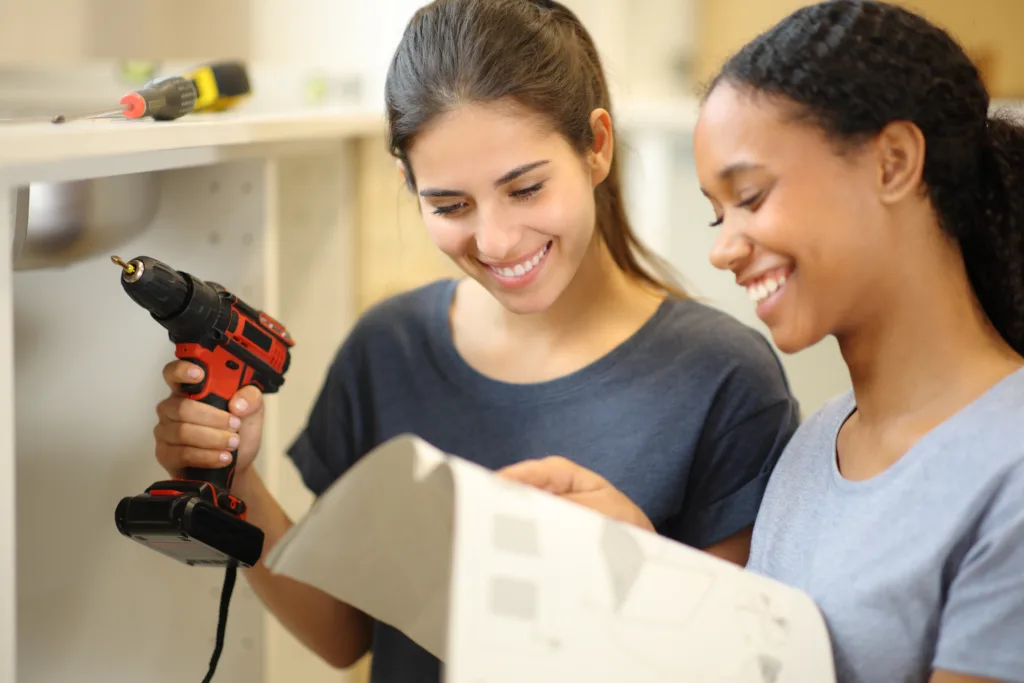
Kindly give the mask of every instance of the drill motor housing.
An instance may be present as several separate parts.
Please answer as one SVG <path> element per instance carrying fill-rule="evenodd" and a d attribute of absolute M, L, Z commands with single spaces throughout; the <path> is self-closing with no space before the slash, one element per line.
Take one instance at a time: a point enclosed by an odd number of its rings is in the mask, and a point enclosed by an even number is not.
<path fill-rule="evenodd" d="M 199 382 L 180 386 L 185 396 L 225 411 L 232 396 L 244 386 L 255 385 L 264 395 L 278 392 L 290 364 L 290 348 L 295 344 L 285 327 L 265 313 L 253 308 L 220 285 L 173 269 L 152 257 L 140 256 L 127 263 L 114 258 L 123 268 L 121 280 L 124 291 L 168 331 L 169 340 L 175 344 L 175 356 L 204 368 L 204 376 Z M 230 493 L 238 454 L 233 452 L 231 462 L 222 468 L 187 468 L 183 478 L 157 481 L 139 495 L 122 498 L 115 511 L 115 522 L 121 534 L 188 565 L 252 567 L 262 556 L 263 531 L 246 521 L 246 504 Z"/>

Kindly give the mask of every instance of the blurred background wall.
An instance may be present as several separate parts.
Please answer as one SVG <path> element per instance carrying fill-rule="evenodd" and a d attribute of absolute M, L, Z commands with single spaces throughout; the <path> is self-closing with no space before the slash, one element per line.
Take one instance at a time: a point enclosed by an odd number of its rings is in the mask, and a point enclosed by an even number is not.
<path fill-rule="evenodd" d="M 122 59 L 181 64 L 216 58 L 246 59 L 258 74 L 253 111 L 273 111 L 345 103 L 375 110 L 380 107 L 384 75 L 393 48 L 420 0 L 72 0 L 0 0 L 0 116 L 62 102 L 74 88 L 79 100 L 124 90 Z M 612 83 L 630 208 L 642 236 L 679 271 L 691 291 L 762 331 L 744 294 L 728 275 L 713 270 L 706 260 L 714 233 L 705 227 L 712 212 L 697 188 L 689 145 L 696 110 L 693 92 L 734 49 L 804 2 L 796 0 L 566 0 L 595 37 Z M 456 271 L 432 246 L 387 154 L 382 130 L 361 140 L 356 156 L 354 206 L 356 298 L 359 311 L 391 294 Z M 1024 99 L 1024 43 L 1018 33 L 1024 22 L 1024 3 L 1020 0 L 919 0 L 905 3 L 951 30 L 977 59 L 996 99 Z M 835 345 L 828 341 L 783 361 L 806 412 L 849 385 Z M 366 665 L 347 673 L 332 671 L 317 661 L 273 623 L 266 643 L 267 681 L 364 681 Z M 325 325 L 316 344 L 335 345 L 336 325 Z M 293 478 L 294 500 L 309 504 Z"/>

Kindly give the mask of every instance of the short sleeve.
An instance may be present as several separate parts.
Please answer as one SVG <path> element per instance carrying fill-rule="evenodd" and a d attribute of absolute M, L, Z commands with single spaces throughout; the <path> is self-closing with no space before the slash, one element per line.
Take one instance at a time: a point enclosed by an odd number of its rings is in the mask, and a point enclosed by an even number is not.
<path fill-rule="evenodd" d="M 699 548 L 707 548 L 754 524 L 771 472 L 800 422 L 798 403 L 794 398 L 787 396 L 764 407 L 717 434 L 712 431 L 699 445 L 689 477 L 683 510 L 663 533 L 683 543 Z"/>
<path fill-rule="evenodd" d="M 361 455 L 369 450 L 372 436 L 372 422 L 369 418 L 368 400 L 364 389 L 365 353 L 359 325 L 340 347 L 330 366 L 302 430 L 286 451 L 309 490 L 318 496 L 353 465 Z"/>
<path fill-rule="evenodd" d="M 950 585 L 940 622 L 939 636 L 933 663 L 934 668 L 1013 683 L 1024 683 L 1024 466 L 1020 466 L 1002 482 L 975 534 L 973 543 L 963 558 Z"/>

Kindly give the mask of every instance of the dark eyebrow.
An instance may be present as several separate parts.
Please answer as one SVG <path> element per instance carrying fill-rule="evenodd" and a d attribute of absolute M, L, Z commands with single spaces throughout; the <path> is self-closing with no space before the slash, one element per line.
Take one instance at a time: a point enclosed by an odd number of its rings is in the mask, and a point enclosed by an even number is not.
<path fill-rule="evenodd" d="M 549 160 L 541 160 L 522 165 L 515 168 L 506 173 L 494 182 L 494 187 L 499 187 L 539 167 L 549 163 Z M 419 194 L 424 197 L 450 197 L 463 196 L 467 194 L 466 192 L 457 190 L 428 188 L 421 190 Z"/>
<path fill-rule="evenodd" d="M 750 162 L 734 162 L 717 173 L 720 180 L 731 180 L 737 175 L 744 172 L 764 169 L 763 165 Z M 709 193 L 701 186 L 701 192 L 710 199 Z"/>
<path fill-rule="evenodd" d="M 496 188 L 511 181 L 539 167 L 548 163 L 548 160 L 540 160 L 517 167 L 500 177 L 494 184 Z"/>
<path fill-rule="evenodd" d="M 755 170 L 761 170 L 765 166 L 751 162 L 737 162 L 728 166 L 719 172 L 719 178 L 723 179 L 729 179 L 740 173 Z"/>

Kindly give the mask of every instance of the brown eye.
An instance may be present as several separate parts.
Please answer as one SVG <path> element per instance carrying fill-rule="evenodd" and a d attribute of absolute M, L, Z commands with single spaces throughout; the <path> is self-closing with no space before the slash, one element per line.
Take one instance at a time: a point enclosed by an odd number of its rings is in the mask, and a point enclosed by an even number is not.
<path fill-rule="evenodd" d="M 452 213 L 464 207 L 467 204 L 464 202 L 457 203 L 443 206 L 434 207 L 436 208 L 431 212 L 436 215 L 444 215 Z"/>
<path fill-rule="evenodd" d="M 749 207 L 761 200 L 765 193 L 761 192 L 754 195 L 747 199 L 742 200 L 736 205 L 744 208 Z"/>
<path fill-rule="evenodd" d="M 513 191 L 508 194 L 512 197 L 519 199 L 526 199 L 531 197 L 540 191 L 544 187 L 544 183 L 540 182 L 532 186 L 522 189 Z"/>

